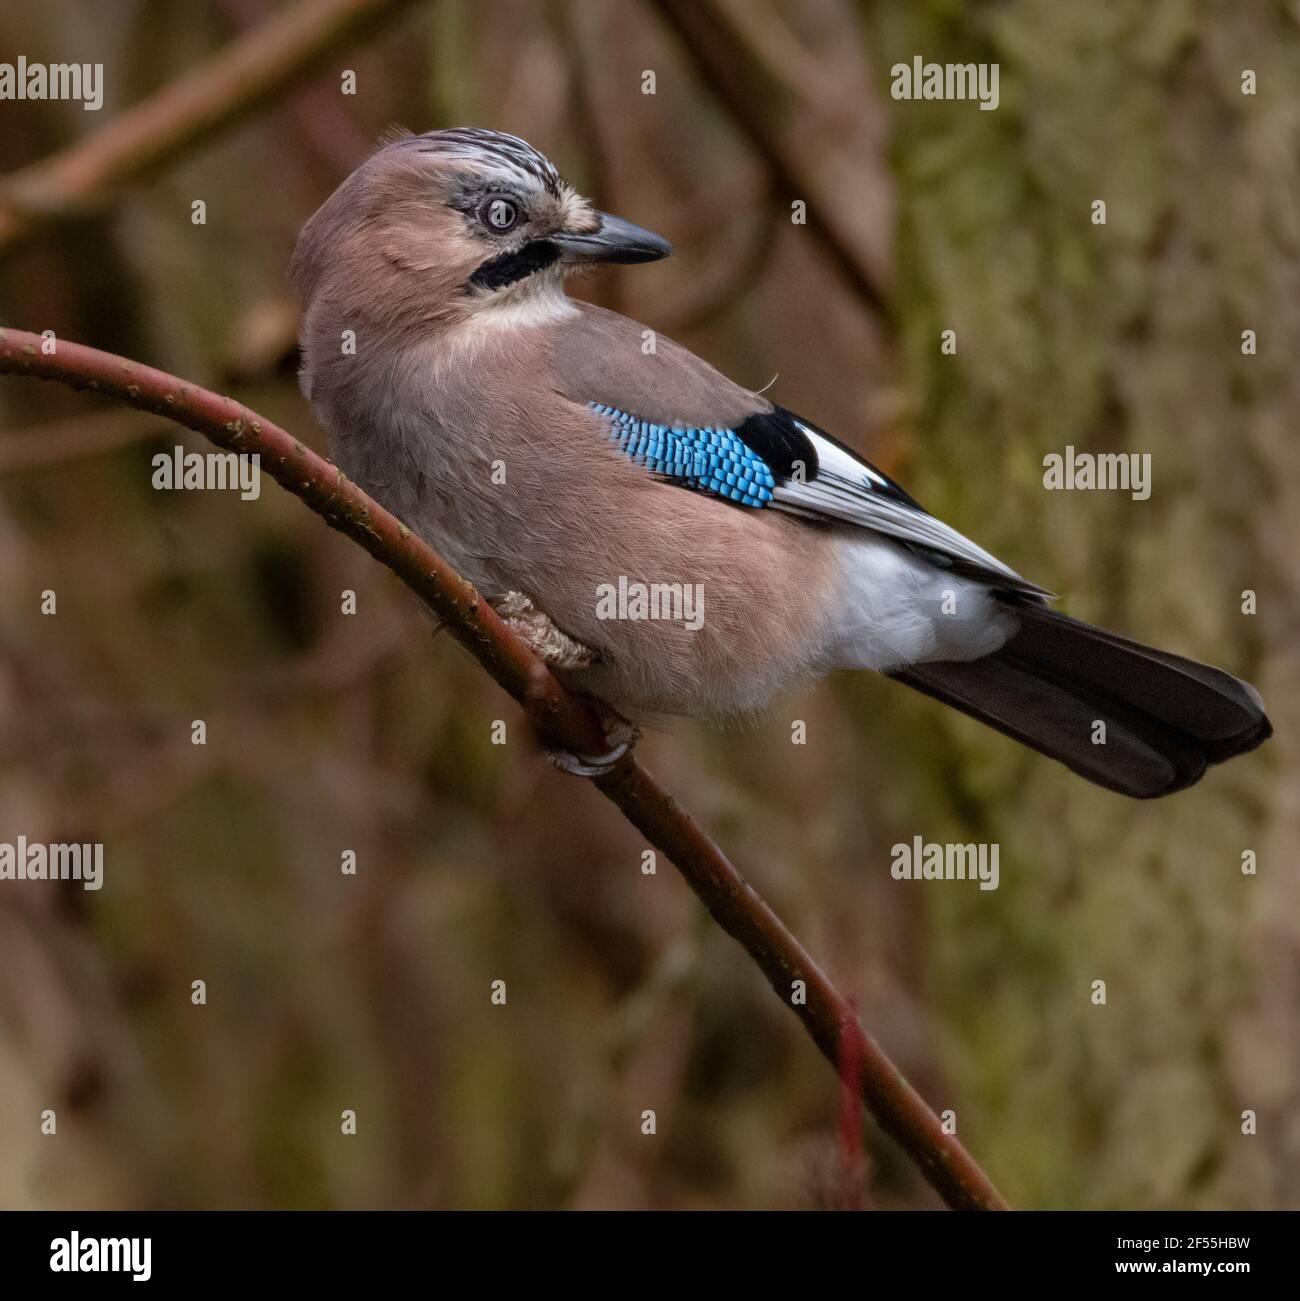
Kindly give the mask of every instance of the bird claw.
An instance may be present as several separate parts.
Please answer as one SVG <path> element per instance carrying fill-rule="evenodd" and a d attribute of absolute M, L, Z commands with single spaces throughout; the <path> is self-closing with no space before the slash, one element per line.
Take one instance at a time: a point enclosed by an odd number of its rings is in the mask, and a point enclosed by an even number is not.
<path fill-rule="evenodd" d="M 594 756 L 577 755 L 559 747 L 543 744 L 543 751 L 547 761 L 559 770 L 574 776 L 592 778 L 606 775 L 630 751 L 640 737 L 640 730 L 606 704 L 589 696 L 586 701 L 600 721 L 605 738 L 612 746 L 605 754 Z"/>
<path fill-rule="evenodd" d="M 631 748 L 631 742 L 624 742 L 601 756 L 581 756 L 557 747 L 544 746 L 543 751 L 548 762 L 557 769 L 570 775 L 587 778 L 594 778 L 608 774 Z"/>
<path fill-rule="evenodd" d="M 565 634 L 523 593 L 512 591 L 491 599 L 491 604 L 505 624 L 529 646 L 550 669 L 569 670 L 587 668 L 597 662 L 597 653 Z M 595 756 L 579 755 L 543 742 L 542 747 L 545 758 L 556 768 L 571 775 L 588 778 L 606 775 L 629 752 L 640 736 L 640 731 L 610 707 L 594 697 L 586 697 L 587 703 L 599 720 L 610 750 Z"/>

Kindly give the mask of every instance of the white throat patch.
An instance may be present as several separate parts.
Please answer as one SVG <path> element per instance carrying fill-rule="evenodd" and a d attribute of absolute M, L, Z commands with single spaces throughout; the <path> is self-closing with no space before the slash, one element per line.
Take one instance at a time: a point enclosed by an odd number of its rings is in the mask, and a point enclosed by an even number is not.
<path fill-rule="evenodd" d="M 467 356 L 510 332 L 544 326 L 578 314 L 578 309 L 564 291 L 562 276 L 551 273 L 542 273 L 505 290 L 483 295 L 466 317 L 437 336 L 434 368 L 463 363 Z"/>
<path fill-rule="evenodd" d="M 509 330 L 546 324 L 578 314 L 577 309 L 564 290 L 563 274 L 548 269 L 505 289 L 480 295 L 469 316 L 456 332 L 471 334 L 481 331 Z"/>

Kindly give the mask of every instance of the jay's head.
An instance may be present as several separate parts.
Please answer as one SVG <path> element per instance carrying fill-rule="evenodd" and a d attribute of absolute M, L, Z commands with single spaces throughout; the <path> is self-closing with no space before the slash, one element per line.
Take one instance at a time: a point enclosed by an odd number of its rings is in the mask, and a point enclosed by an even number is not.
<path fill-rule="evenodd" d="M 562 178 L 549 160 L 518 137 L 484 130 L 464 128 L 401 136 L 375 151 L 333 194 L 304 227 L 295 250 L 292 273 L 297 290 L 308 304 L 324 296 L 337 311 L 380 309 L 394 319 L 405 318 L 446 327 L 530 305 L 540 310 L 562 296 L 565 275 L 591 264 L 649 262 L 672 252 L 663 238 L 619 218 L 597 211 Z"/>

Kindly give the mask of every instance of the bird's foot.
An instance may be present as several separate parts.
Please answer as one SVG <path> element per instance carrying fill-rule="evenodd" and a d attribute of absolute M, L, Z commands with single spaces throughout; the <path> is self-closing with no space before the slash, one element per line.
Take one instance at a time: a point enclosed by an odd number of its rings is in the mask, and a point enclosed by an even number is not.
<path fill-rule="evenodd" d="M 552 669 L 569 670 L 587 668 L 597 662 L 597 653 L 568 636 L 523 593 L 510 592 L 490 600 L 493 607 L 505 623 Z M 609 747 L 606 752 L 595 756 L 578 755 L 543 742 L 543 751 L 548 761 L 558 769 L 572 775 L 590 778 L 609 773 L 641 736 L 639 730 L 609 706 L 595 697 L 586 696 L 586 702 L 598 718 Z"/>
<path fill-rule="evenodd" d="M 556 768 L 571 775 L 590 778 L 605 775 L 629 752 L 641 735 L 640 730 L 611 707 L 594 697 L 586 696 L 585 701 L 597 716 L 610 749 L 604 754 L 596 756 L 577 755 L 561 748 L 543 744 L 543 751 L 548 761 Z"/>
<path fill-rule="evenodd" d="M 539 610 L 527 596 L 518 592 L 510 592 L 491 600 L 491 604 L 506 625 L 518 636 L 552 669 L 570 670 L 589 667 L 596 662 L 597 656 L 595 652 L 570 637 L 557 627 L 543 611 Z"/>

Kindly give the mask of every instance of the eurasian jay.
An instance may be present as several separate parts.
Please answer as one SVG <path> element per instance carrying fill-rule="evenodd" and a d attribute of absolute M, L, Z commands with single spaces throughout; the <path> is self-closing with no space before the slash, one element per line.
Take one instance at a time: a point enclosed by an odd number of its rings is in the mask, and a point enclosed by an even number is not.
<path fill-rule="evenodd" d="M 897 484 L 811 422 L 728 380 L 700 358 L 632 320 L 566 296 L 566 275 L 594 263 L 649 263 L 672 251 L 660 236 L 592 208 L 539 152 L 518 137 L 472 128 L 390 139 L 350 175 L 305 225 L 293 258 L 293 281 L 304 302 L 301 383 L 343 471 L 452 562 L 568 682 L 631 721 L 746 714 L 834 669 L 874 669 L 977 718 L 1100 785 L 1133 797 L 1158 797 L 1194 784 L 1209 765 L 1255 748 L 1272 733 L 1256 690 L 1220 670 L 1134 642 L 1051 611 L 1045 591 L 924 510 Z M 674 601 L 683 591 L 699 596 L 699 618 L 683 618 Z M 575 770 L 597 772 L 612 756 Z"/>

